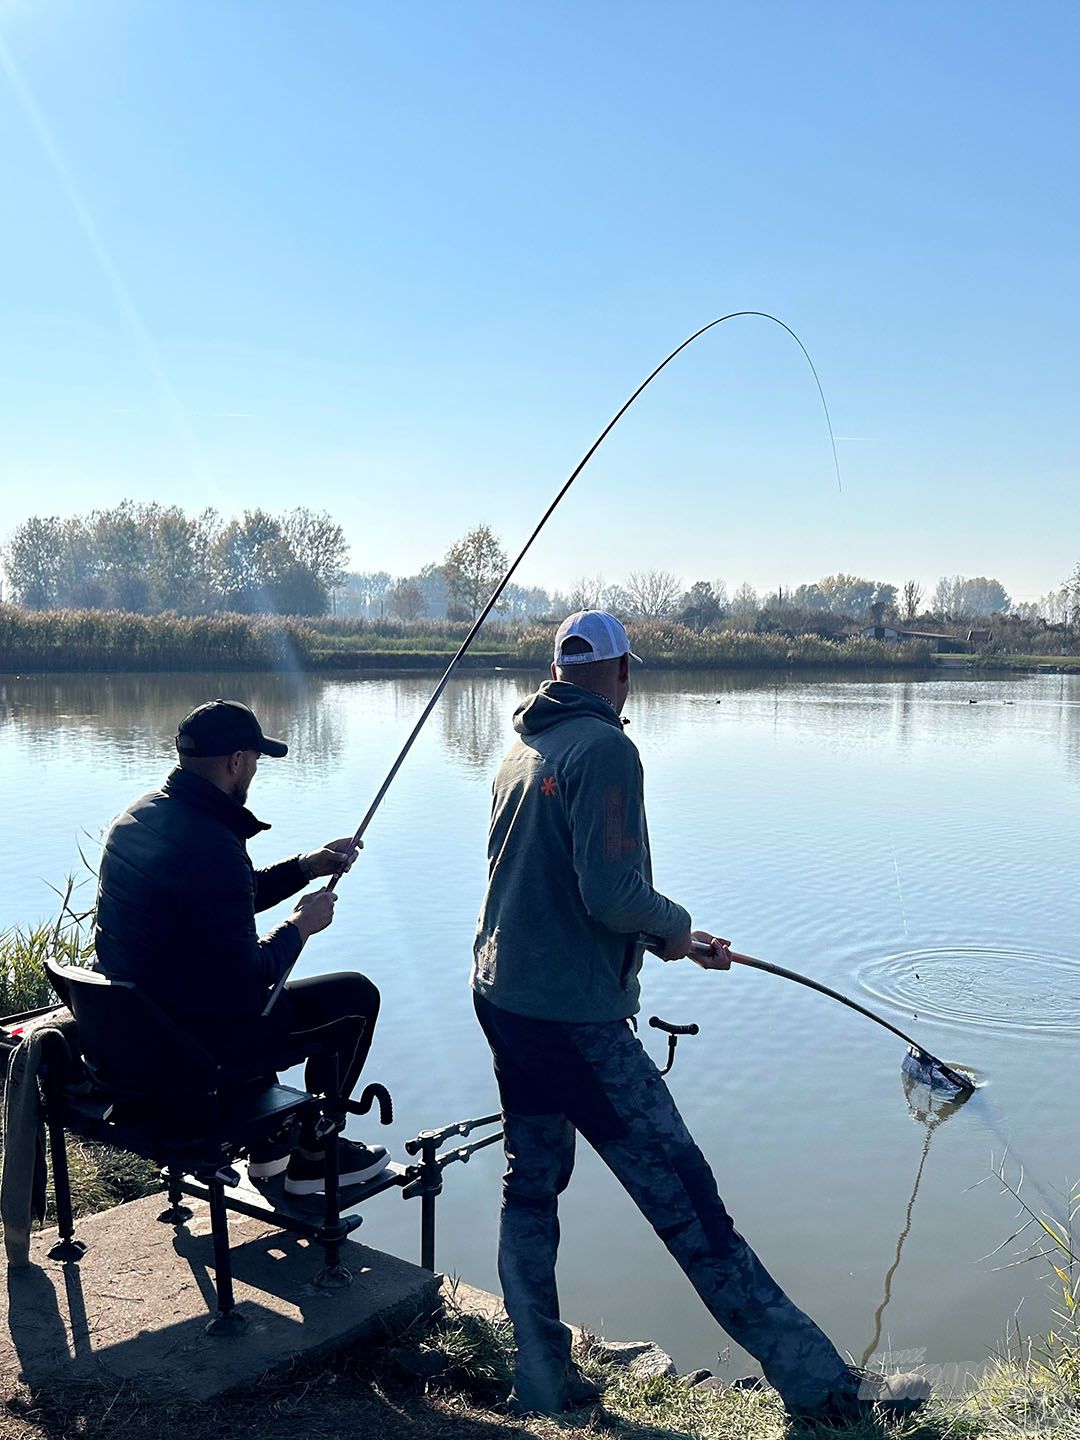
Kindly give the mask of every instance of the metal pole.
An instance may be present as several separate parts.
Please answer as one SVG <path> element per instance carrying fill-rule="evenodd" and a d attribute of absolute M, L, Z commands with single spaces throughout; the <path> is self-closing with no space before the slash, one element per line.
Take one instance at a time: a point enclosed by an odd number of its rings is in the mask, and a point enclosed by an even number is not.
<path fill-rule="evenodd" d="M 436 1199 L 441 1190 L 441 1173 L 436 1155 L 437 1140 L 432 1137 L 424 1140 L 421 1155 L 421 1266 L 431 1272 L 435 1272 L 436 1209 Z"/>
<path fill-rule="evenodd" d="M 218 1315 L 215 1320 L 222 1322 L 219 1328 L 223 1331 L 230 1329 L 230 1316 L 235 1304 L 231 1268 L 227 1214 L 222 1181 L 215 1176 L 208 1181 L 208 1198 L 211 1217 L 215 1272 L 215 1285 L 218 1301 Z"/>

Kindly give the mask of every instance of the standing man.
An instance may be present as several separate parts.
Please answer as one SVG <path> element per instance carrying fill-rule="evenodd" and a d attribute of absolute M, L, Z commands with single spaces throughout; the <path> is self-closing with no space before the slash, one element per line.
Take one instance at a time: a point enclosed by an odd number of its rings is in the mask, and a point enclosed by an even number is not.
<path fill-rule="evenodd" d="M 472 977 L 476 1013 L 492 1050 L 504 1117 L 506 1159 L 499 1246 L 499 1273 L 517 1347 L 514 1400 L 519 1409 L 553 1414 L 599 1397 L 571 1361 L 571 1334 L 561 1322 L 554 1272 L 559 1235 L 556 1201 L 571 1177 L 577 1131 L 587 1139 L 635 1201 L 724 1330 L 754 1356 L 792 1414 L 827 1419 L 848 1417 L 876 1401 L 912 1409 L 928 1391 L 918 1377 L 868 1378 L 851 1371 L 821 1330 L 789 1300 L 735 1229 L 717 1192 L 715 1179 L 629 1022 L 638 1010 L 644 936 L 670 961 L 689 956 L 694 939 L 710 945 L 705 969 L 729 969 L 728 941 L 692 929 L 688 912 L 652 888 L 641 761 L 619 718 L 629 690 L 630 643 L 621 622 L 602 611 L 582 611 L 569 616 L 557 631 L 551 677 L 515 711 L 513 742 L 495 779 L 489 839 L 489 882 L 478 923 Z"/>
<path fill-rule="evenodd" d="M 107 836 L 99 876 L 95 934 L 96 968 L 112 979 L 133 981 L 238 1080 L 306 1061 L 305 1086 L 316 1095 L 330 1092 L 336 1059 L 339 1093 L 347 1098 L 356 1084 L 370 1048 L 381 997 L 374 983 L 356 972 L 288 981 L 266 1015 L 273 988 L 292 967 L 308 938 L 332 924 L 336 894 L 323 888 L 299 897 L 289 917 L 259 939 L 254 916 L 300 891 L 312 880 L 349 870 L 356 855 L 350 838 L 334 840 L 316 850 L 256 871 L 247 854 L 246 841 L 270 827 L 245 808 L 260 756 L 285 757 L 287 744 L 265 736 L 253 712 L 240 702 L 217 699 L 197 707 L 180 722 L 176 739 L 179 761 L 159 789 L 140 798 L 112 824 Z M 298 1195 L 318 1193 L 324 1186 L 324 1148 L 309 1119 L 297 1135 L 285 1135 L 283 1144 L 251 1157 L 249 1175 L 261 1180 L 286 1171 L 285 1191 Z M 340 1184 L 361 1184 L 387 1168 L 386 1149 L 340 1141 Z"/>

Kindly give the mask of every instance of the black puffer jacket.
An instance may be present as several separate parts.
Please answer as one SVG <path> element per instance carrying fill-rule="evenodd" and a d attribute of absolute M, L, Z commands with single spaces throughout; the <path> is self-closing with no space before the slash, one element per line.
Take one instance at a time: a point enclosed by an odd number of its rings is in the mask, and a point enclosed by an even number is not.
<path fill-rule="evenodd" d="M 256 872 L 246 852 L 246 840 L 270 827 L 205 779 L 177 768 L 170 773 L 161 789 L 140 798 L 111 825 L 100 868 L 95 939 L 97 968 L 111 978 L 133 980 L 175 1019 L 223 1059 L 261 1013 L 272 985 L 298 956 L 304 942 L 295 926 L 285 921 L 259 940 L 254 916 L 302 889 L 306 882 L 296 857 Z"/>

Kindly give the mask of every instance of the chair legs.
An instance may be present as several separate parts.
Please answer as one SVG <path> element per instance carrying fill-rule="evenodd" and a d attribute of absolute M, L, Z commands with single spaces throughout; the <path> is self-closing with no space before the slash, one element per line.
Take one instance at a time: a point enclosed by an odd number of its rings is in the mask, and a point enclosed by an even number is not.
<path fill-rule="evenodd" d="M 324 1251 L 325 1264 L 316 1276 L 315 1284 L 322 1289 L 344 1289 L 352 1284 L 352 1273 L 341 1261 L 341 1250 L 350 1230 L 340 1215 L 340 1163 L 339 1138 L 345 1124 L 344 1101 L 339 1095 L 339 1076 L 336 1055 L 332 1062 L 332 1081 L 327 1098 L 327 1110 L 316 1128 L 325 1144 L 324 1220 L 319 1239 Z"/>
<path fill-rule="evenodd" d="M 246 1328 L 246 1318 L 236 1310 L 232 1278 L 227 1212 L 222 1179 L 215 1174 L 207 1180 L 208 1198 L 211 1220 L 214 1255 L 215 1285 L 218 1303 L 218 1312 L 206 1327 L 207 1333 L 217 1336 L 229 1335 Z"/>
<path fill-rule="evenodd" d="M 57 1117 L 55 1105 L 49 1105 L 48 1126 L 51 1164 L 58 1223 L 59 1239 L 48 1251 L 48 1258 L 68 1262 L 78 1262 L 86 1252 L 86 1245 L 74 1237 L 73 1216 L 65 1132 L 62 1124 Z"/>
<path fill-rule="evenodd" d="M 163 1223 L 178 1225 L 192 1218 L 193 1211 L 183 1203 L 182 1172 L 170 1164 L 166 1172 L 168 1207 L 156 1218 Z"/>

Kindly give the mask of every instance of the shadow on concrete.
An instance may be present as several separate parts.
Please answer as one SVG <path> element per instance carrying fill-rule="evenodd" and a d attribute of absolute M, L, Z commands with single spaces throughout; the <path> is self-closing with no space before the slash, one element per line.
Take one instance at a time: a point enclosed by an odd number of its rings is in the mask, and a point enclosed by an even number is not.
<path fill-rule="evenodd" d="M 93 1381 L 105 1388 L 127 1385 L 188 1403 L 210 1401 L 301 1360 L 310 1361 L 359 1342 L 374 1344 L 438 1306 L 437 1278 L 407 1262 L 349 1241 L 342 1254 L 355 1279 L 347 1289 L 321 1289 L 315 1282 L 324 1262 L 321 1247 L 253 1220 L 235 1228 L 231 1250 L 238 1313 L 247 1323 L 234 1334 L 207 1334 L 207 1325 L 218 1309 L 213 1276 L 213 1241 L 199 1212 L 192 1228 L 159 1224 L 160 1197 L 155 1196 L 81 1222 L 89 1246 L 81 1261 L 60 1264 L 44 1258 L 51 1237 L 35 1236 L 32 1254 L 38 1263 L 8 1272 L 0 1346 L 0 1379 L 7 1394 L 21 1383 L 35 1393 L 58 1392 Z"/>

